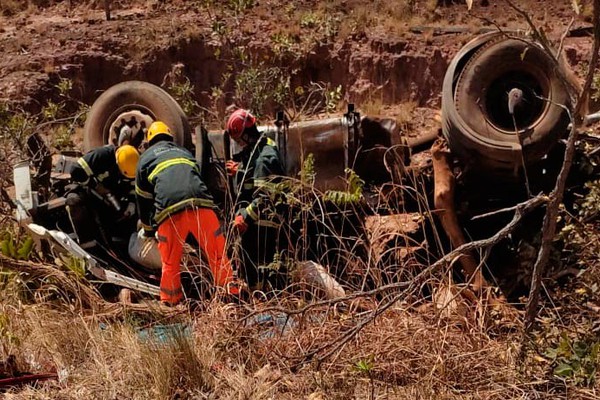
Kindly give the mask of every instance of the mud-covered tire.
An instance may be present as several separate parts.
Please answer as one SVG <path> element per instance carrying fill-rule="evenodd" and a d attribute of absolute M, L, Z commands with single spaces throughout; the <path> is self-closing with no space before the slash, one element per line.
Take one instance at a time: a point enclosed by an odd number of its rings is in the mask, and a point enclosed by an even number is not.
<path fill-rule="evenodd" d="M 129 110 L 139 110 L 153 119 L 165 122 L 170 128 L 175 138 L 175 142 L 189 149 L 193 149 L 190 125 L 184 112 L 175 100 L 163 89 L 150 83 L 141 81 L 127 81 L 115 85 L 106 90 L 93 104 L 90 110 L 84 127 L 83 138 L 84 149 L 86 152 L 96 147 L 108 144 L 111 136 L 110 127 L 118 116 Z"/>
<path fill-rule="evenodd" d="M 515 131 L 512 116 L 508 113 L 506 96 L 509 90 L 516 87 L 528 91 L 525 108 L 517 118 L 517 124 L 523 143 L 523 153 L 527 164 L 534 163 L 547 154 L 562 136 L 566 134 L 569 121 L 568 114 L 563 106 L 569 106 L 569 95 L 557 74 L 554 62 L 537 44 L 524 39 L 510 39 L 494 33 L 477 39 L 466 46 L 465 51 L 459 52 L 448 69 L 443 83 L 442 108 L 443 132 L 453 153 L 467 163 L 485 171 L 493 171 L 498 175 L 512 176 L 521 166 L 521 146 Z"/>

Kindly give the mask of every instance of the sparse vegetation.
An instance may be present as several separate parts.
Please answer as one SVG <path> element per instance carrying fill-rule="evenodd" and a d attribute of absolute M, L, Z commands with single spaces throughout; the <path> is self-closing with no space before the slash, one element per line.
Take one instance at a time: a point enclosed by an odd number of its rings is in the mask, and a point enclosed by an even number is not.
<path fill-rule="evenodd" d="M 346 168 L 345 172 L 348 176 L 347 181 L 347 191 L 343 192 L 329 190 L 324 193 L 324 200 L 331 202 L 339 207 L 345 207 L 349 205 L 357 204 L 362 200 L 363 188 L 365 183 L 353 170 Z"/>
<path fill-rule="evenodd" d="M 577 385 L 588 386 L 592 386 L 596 378 L 598 369 L 600 365 L 600 342 L 593 338 L 578 340 L 571 340 L 566 333 L 563 333 L 555 347 L 548 348 L 544 354 L 552 363 L 554 376 L 571 381 Z"/>
<path fill-rule="evenodd" d="M 403 131 L 410 131 L 413 126 L 414 120 L 414 113 L 417 106 L 416 102 L 408 101 L 410 102 L 401 103 L 399 107 L 397 108 L 396 119 L 399 126 Z"/>
<path fill-rule="evenodd" d="M 186 115 L 192 118 L 198 111 L 200 106 L 195 99 L 195 93 L 194 88 L 189 78 L 184 75 L 183 65 L 176 65 L 174 69 L 163 78 L 163 84 L 167 84 L 167 90 L 179 104 Z"/>
<path fill-rule="evenodd" d="M 367 199 L 365 182 L 352 169 L 346 169 L 348 190 L 321 192 L 315 188 L 315 158 L 308 156 L 300 173 L 271 187 L 274 202 L 284 197 L 290 207 L 285 228 L 296 239 L 276 262 L 292 264 L 310 254 L 339 277 L 350 296 L 336 301 L 315 301 L 309 289 L 295 288 L 239 306 L 215 300 L 199 302 L 194 310 L 166 309 L 145 298 L 138 305 L 109 302 L 86 279 L 82 260 L 59 254 L 37 254 L 30 237 L 17 233 L 13 225 L 11 204 L 0 196 L 0 362 L 14 355 L 20 371 L 36 372 L 58 371 L 58 379 L 32 386 L 13 388 L 3 394 L 9 399 L 43 398 L 236 399 L 345 399 L 349 398 L 446 399 L 519 399 L 548 398 L 590 399 L 599 398 L 598 366 L 600 361 L 597 316 L 600 305 L 599 239 L 600 189 L 594 160 L 580 165 L 591 178 L 580 193 L 575 190 L 573 207 L 561 211 L 562 230 L 556 250 L 561 263 L 560 277 L 543 282 L 551 300 L 544 303 L 525 358 L 519 359 L 520 318 L 506 319 L 480 297 L 473 303 L 461 297 L 464 287 L 451 284 L 454 261 L 432 268 L 444 251 L 433 218 L 426 187 L 431 175 L 408 176 L 412 186 L 389 184 Z M 217 125 L 221 124 L 229 101 L 249 108 L 264 117 L 283 107 L 294 120 L 339 111 L 343 100 L 352 96 L 345 85 L 299 77 L 305 54 L 351 36 L 358 40 L 369 32 L 389 36 L 406 32 L 409 23 L 425 23 L 437 18 L 434 1 L 357 1 L 287 2 L 278 5 L 281 13 L 259 20 L 250 12 L 272 7 L 272 3 L 247 0 L 175 2 L 177 6 L 203 9 L 209 23 L 193 31 L 217 42 L 214 58 L 223 66 L 204 94 L 182 71 L 164 86 L 191 117 L 200 114 Z M 10 104 L 0 104 L 0 191 L 11 187 L 11 163 L 25 157 L 24 142 L 31 133 L 41 130 L 55 149 L 74 149 L 73 136 L 83 123 L 86 107 L 74 98 L 73 80 L 57 79 L 50 95 L 28 111 Z M 357 230 L 364 228 L 352 219 L 356 211 L 404 213 L 408 202 L 415 202 L 429 228 L 419 244 L 403 237 L 395 239 L 380 258 L 375 257 L 374 242 L 390 240 L 383 233 L 368 238 Z M 163 26 L 145 21 L 139 37 L 131 37 L 131 59 L 154 61 L 146 51 L 169 42 L 169 63 L 182 56 L 168 33 L 189 21 Z M 417 101 L 410 100 L 394 105 L 398 123 L 404 133 L 416 130 Z M 134 4 L 145 8 L 131 19 L 168 12 L 171 1 L 116 1 L 120 9 Z M 269 38 L 270 52 L 261 52 L 240 32 L 267 29 L 261 23 L 271 18 L 278 27 L 251 39 Z M 0 13 L 12 16 L 30 7 L 43 7 L 55 1 L 0 2 Z M 378 90 L 360 106 L 362 115 L 379 114 L 388 106 Z M 453 301 L 439 302 L 433 294 L 447 286 Z M 19 51 L 27 52 L 32 44 L 20 38 Z M 593 153 L 597 143 L 588 137 L 586 153 Z M 419 247 L 418 257 L 405 249 Z M 155 63 L 162 75 L 166 64 Z M 574 2 L 585 11 L 590 4 Z"/>

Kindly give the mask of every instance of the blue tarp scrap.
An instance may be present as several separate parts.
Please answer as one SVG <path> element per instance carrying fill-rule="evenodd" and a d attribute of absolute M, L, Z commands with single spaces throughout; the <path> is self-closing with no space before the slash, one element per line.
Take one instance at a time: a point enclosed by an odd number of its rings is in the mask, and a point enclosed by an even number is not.
<path fill-rule="evenodd" d="M 298 324 L 291 318 L 291 317 L 284 313 L 278 313 L 274 314 L 262 313 L 254 316 L 247 321 L 248 326 L 258 326 L 261 330 L 259 337 L 260 340 L 273 338 L 277 336 L 286 334 Z"/>
<path fill-rule="evenodd" d="M 138 336 L 141 341 L 144 342 L 152 341 L 158 343 L 167 343 L 175 341 L 182 338 L 192 338 L 192 329 L 190 325 L 182 323 L 177 323 L 175 324 L 170 324 L 166 325 L 162 324 L 158 325 L 154 325 L 150 327 L 138 330 Z"/>

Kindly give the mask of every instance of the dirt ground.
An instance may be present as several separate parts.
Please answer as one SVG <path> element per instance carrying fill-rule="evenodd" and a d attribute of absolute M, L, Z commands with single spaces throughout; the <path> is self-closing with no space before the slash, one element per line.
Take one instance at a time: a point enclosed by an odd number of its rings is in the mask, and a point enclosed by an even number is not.
<path fill-rule="evenodd" d="M 394 2 L 346 0 L 280 2 L 275 0 L 214 2 L 210 1 L 112 1 L 111 21 L 106 20 L 101 1 L 73 1 L 30 2 L 27 7 L 10 1 L 0 6 L 0 50 L 3 56 L 0 62 L 0 101 L 17 102 L 29 110 L 37 110 L 49 99 L 57 96 L 55 85 L 61 77 L 73 81 L 72 96 L 89 104 L 106 88 L 123 80 L 140 79 L 161 85 L 174 66 L 181 65 L 193 85 L 196 99 L 202 108 L 215 107 L 214 89 L 222 89 L 225 104 L 233 102 L 241 96 L 234 80 L 224 78 L 225 74 L 237 75 L 249 65 L 265 68 L 272 66 L 289 67 L 293 87 L 322 81 L 331 87 L 341 87 L 340 103 L 353 102 L 366 113 L 393 116 L 410 121 L 410 127 L 417 130 L 431 124 L 434 112 L 426 110 L 438 108 L 441 84 L 447 65 L 456 51 L 479 31 L 492 28 L 528 30 L 525 21 L 503 1 L 493 1 L 483 8 L 477 1 L 470 12 L 462 2 L 437 8 L 431 1 Z M 585 3 L 579 16 L 575 15 L 570 0 L 556 1 L 529 0 L 515 2 L 553 39 L 558 41 L 571 22 L 571 29 L 588 26 L 589 13 Z M 590 45 L 589 37 L 568 35 L 563 44 L 569 60 L 577 70 L 584 67 Z M 450 29 L 460 33 L 446 33 Z"/>

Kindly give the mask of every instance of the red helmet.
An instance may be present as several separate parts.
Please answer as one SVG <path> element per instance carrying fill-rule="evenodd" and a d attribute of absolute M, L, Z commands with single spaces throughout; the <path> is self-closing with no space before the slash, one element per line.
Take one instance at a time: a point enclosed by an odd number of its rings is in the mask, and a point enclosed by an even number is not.
<path fill-rule="evenodd" d="M 256 119 L 248 110 L 242 109 L 238 109 L 232 113 L 227 122 L 226 128 L 230 136 L 235 139 L 241 137 L 244 129 L 249 128 L 255 125 Z"/>

